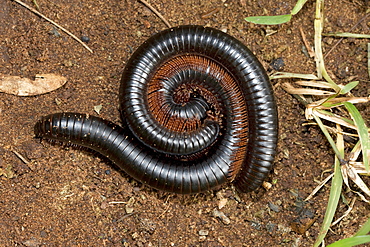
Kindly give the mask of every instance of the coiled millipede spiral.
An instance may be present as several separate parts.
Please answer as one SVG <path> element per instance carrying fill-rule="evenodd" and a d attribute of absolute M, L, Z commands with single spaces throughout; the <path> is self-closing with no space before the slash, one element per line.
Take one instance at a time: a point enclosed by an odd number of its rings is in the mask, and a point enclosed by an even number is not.
<path fill-rule="evenodd" d="M 137 49 L 128 62 L 123 73 L 120 90 L 120 105 L 123 124 L 119 126 L 101 118 L 77 113 L 56 113 L 44 117 L 35 125 L 35 133 L 37 137 L 80 145 L 94 150 L 104 155 L 124 171 L 139 181 L 160 190 L 184 194 L 195 193 L 213 189 L 230 180 L 244 193 L 258 188 L 271 170 L 276 150 L 278 125 L 276 104 L 271 85 L 264 69 L 255 56 L 240 41 L 216 29 L 199 26 L 181 26 L 163 31 L 151 37 Z"/>

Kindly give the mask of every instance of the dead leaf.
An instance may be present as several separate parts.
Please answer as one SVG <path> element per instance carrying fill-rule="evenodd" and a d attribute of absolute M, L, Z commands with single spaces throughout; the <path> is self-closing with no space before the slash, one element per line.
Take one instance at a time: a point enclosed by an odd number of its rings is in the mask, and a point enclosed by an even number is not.
<path fill-rule="evenodd" d="M 0 168 L 0 176 L 5 176 L 5 177 L 10 179 L 15 177 L 15 174 L 13 170 L 13 166 L 12 165 L 8 165 L 5 169 Z"/>
<path fill-rule="evenodd" d="M 127 203 L 125 207 L 125 210 L 127 214 L 129 214 L 133 213 L 134 209 L 135 198 L 133 197 L 131 197 Z"/>
<path fill-rule="evenodd" d="M 99 115 L 102 108 L 103 107 L 101 103 L 100 105 L 94 106 L 94 111 Z"/>
<path fill-rule="evenodd" d="M 59 75 L 53 74 L 39 74 L 35 76 L 35 81 L 28 78 L 22 78 L 18 76 L 6 76 L 0 74 L 0 92 L 2 92 L 19 96 L 31 96 L 43 94 L 50 92 L 57 89 L 65 84 L 67 80 L 65 77 Z"/>
<path fill-rule="evenodd" d="M 221 201 L 218 202 L 218 208 L 221 209 L 227 204 L 228 200 L 227 198 L 223 198 L 219 200 Z"/>

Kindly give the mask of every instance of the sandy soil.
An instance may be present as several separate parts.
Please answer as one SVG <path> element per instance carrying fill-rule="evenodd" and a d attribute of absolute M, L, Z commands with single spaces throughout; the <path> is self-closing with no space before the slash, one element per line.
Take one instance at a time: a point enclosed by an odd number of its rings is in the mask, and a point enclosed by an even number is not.
<path fill-rule="evenodd" d="M 333 153 L 317 126 L 305 125 L 304 108 L 280 87 L 278 80 L 273 82 L 279 109 L 280 137 L 275 165 L 268 180 L 274 184 L 268 191 L 262 188 L 253 193 L 243 194 L 235 193 L 229 184 L 218 190 L 191 196 L 184 196 L 161 192 L 144 186 L 121 172 L 106 159 L 92 152 L 41 143 L 34 137 L 33 126 L 40 117 L 51 113 L 71 111 L 95 115 L 94 106 L 103 105 L 100 116 L 119 124 L 118 93 L 120 77 L 126 62 L 134 50 L 151 35 L 166 28 L 163 22 L 141 3 L 133 0 L 117 1 L 71 0 L 67 1 L 39 0 L 40 11 L 78 36 L 88 38 L 88 44 L 94 52 L 89 52 L 60 30 L 11 0 L 0 0 L 0 73 L 31 78 L 37 73 L 55 73 L 68 77 L 66 86 L 48 94 L 31 97 L 21 97 L 0 93 L 0 168 L 8 172 L 0 178 L 0 246 L 296 246 L 311 246 L 318 234 L 327 203 L 329 187 L 325 187 L 308 203 L 301 202 L 328 173 L 322 174 L 333 166 Z M 293 8 L 295 1 L 246 0 L 242 1 L 219 0 L 199 1 L 191 0 L 187 1 L 151 0 L 151 4 L 159 10 L 173 26 L 185 24 L 198 24 L 223 29 L 246 44 L 257 56 L 270 74 L 276 71 L 272 63 L 280 58 L 284 61 L 283 71 L 302 73 L 315 73 L 314 59 L 305 56 L 300 27 L 309 41 L 313 46 L 314 1 L 309 1 L 302 11 L 287 24 L 269 27 L 250 24 L 242 20 L 249 15 L 286 14 Z M 328 71 L 337 81 L 359 80 L 360 84 L 353 94 L 366 97 L 370 93 L 367 69 L 367 40 L 345 39 L 326 59 Z M 366 1 L 354 0 L 339 1 L 327 0 L 325 32 L 336 31 L 349 31 L 366 13 Z M 350 215 L 328 233 L 327 243 L 349 236 L 354 233 L 369 215 L 369 206 L 358 199 Z M 369 33 L 369 19 L 365 19 L 352 32 Z M 328 51 L 337 40 L 324 37 L 324 52 Z M 348 209 L 343 199 L 340 203 L 336 219 Z M 16 151 L 31 161 L 26 165 L 12 152 Z M 359 107 L 365 117 L 369 118 L 369 105 Z M 224 214 L 229 221 L 215 217 L 215 209 Z M 344 200 L 355 196 L 351 191 L 343 191 Z M 311 217 L 315 219 L 311 227 L 304 229 Z M 225 200 L 227 204 L 219 210 L 218 206 Z"/>

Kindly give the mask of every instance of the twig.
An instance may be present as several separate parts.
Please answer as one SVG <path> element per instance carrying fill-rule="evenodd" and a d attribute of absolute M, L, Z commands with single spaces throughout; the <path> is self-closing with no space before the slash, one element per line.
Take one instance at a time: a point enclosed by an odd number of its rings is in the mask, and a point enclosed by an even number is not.
<path fill-rule="evenodd" d="M 57 27 L 69 35 L 74 39 L 81 44 L 88 50 L 92 53 L 94 52 L 89 48 L 89 47 L 73 34 L 53 21 L 45 16 L 35 9 L 24 3 L 19 0 L 12 0 L 14 1 L 26 8 L 37 15 L 43 18 Z"/>
<path fill-rule="evenodd" d="M 170 208 L 171 204 L 168 204 L 166 208 L 165 209 L 158 218 L 162 218 L 168 210 Z"/>
<path fill-rule="evenodd" d="M 339 39 L 326 54 L 325 53 L 324 59 L 340 44 L 338 43 L 341 43 L 344 38 L 345 37 L 343 37 Z M 370 13 L 367 14 L 356 23 L 348 32 L 350 32 L 355 28 L 370 15 Z"/>
<path fill-rule="evenodd" d="M 171 27 L 171 26 L 169 22 L 153 7 L 147 2 L 144 0 L 139 0 L 139 2 L 143 3 L 143 4 L 156 14 L 170 29 Z"/>
<path fill-rule="evenodd" d="M 108 204 L 127 204 L 127 202 L 121 201 L 110 201 L 112 202 L 108 202 Z"/>
<path fill-rule="evenodd" d="M 11 151 L 22 161 L 26 164 L 29 164 L 31 162 L 29 161 L 23 156 L 21 154 L 14 150 Z"/>
<path fill-rule="evenodd" d="M 315 53 L 309 44 L 304 33 L 301 26 L 300 28 L 299 26 L 300 34 L 301 32 L 302 39 L 310 57 L 315 57 Z"/>
<path fill-rule="evenodd" d="M 123 216 L 115 222 L 117 222 L 117 223 L 124 220 L 124 219 L 129 217 L 137 213 L 134 212 L 132 213 L 130 213 Z"/>

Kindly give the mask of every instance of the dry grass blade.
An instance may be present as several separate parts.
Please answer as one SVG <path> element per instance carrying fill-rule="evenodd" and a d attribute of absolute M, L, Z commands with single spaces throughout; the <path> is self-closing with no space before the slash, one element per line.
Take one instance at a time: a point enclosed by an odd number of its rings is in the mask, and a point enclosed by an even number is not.
<path fill-rule="evenodd" d="M 329 51 L 325 54 L 324 59 L 338 46 L 340 42 L 342 42 L 344 38 L 340 38 L 332 47 Z M 370 13 L 368 13 L 363 17 L 352 27 L 351 28 L 348 32 L 350 32 L 362 22 L 370 15 Z"/>
<path fill-rule="evenodd" d="M 349 178 L 348 180 L 349 175 L 348 177 L 348 172 L 345 166 L 341 166 L 341 170 L 343 181 L 347 186 L 349 188 L 350 188 L 349 183 Z"/>
<path fill-rule="evenodd" d="M 331 174 L 316 187 L 311 193 L 304 201 L 307 201 L 311 199 L 325 184 L 332 178 L 334 174 L 333 173 Z"/>
<path fill-rule="evenodd" d="M 336 98 L 330 99 L 326 101 L 327 104 L 331 104 L 336 105 L 332 107 L 336 107 L 339 106 L 340 103 L 341 105 L 345 102 L 349 102 L 355 104 L 362 103 L 366 103 L 370 101 L 370 97 L 339 97 L 341 98 Z"/>
<path fill-rule="evenodd" d="M 141 2 L 152 11 L 170 28 L 171 28 L 171 26 L 169 22 L 164 18 L 162 14 L 149 4 L 147 1 L 143 0 L 139 0 L 139 2 Z"/>
<path fill-rule="evenodd" d="M 369 176 L 369 174 L 368 174 L 364 165 L 362 162 L 349 162 L 349 165 L 354 169 L 356 173 L 361 175 L 365 175 Z"/>
<path fill-rule="evenodd" d="M 315 57 L 315 53 L 312 48 L 308 42 L 302 28 L 303 27 L 299 27 L 299 30 L 301 34 L 303 42 L 310 57 L 314 58 Z"/>
<path fill-rule="evenodd" d="M 312 81 L 296 81 L 295 83 L 302 86 L 316 87 L 321 88 L 325 88 L 329 89 L 332 88 L 330 84 L 324 81 L 316 81 L 310 80 Z"/>
<path fill-rule="evenodd" d="M 354 162 L 357 161 L 358 158 L 362 150 L 361 149 L 360 141 L 359 143 L 358 141 L 352 150 L 348 157 L 350 162 Z"/>
<path fill-rule="evenodd" d="M 323 98 L 323 99 L 313 102 L 306 106 L 306 108 L 311 110 L 315 108 L 321 107 L 323 103 L 325 103 L 327 100 L 328 102 L 328 98 Z"/>
<path fill-rule="evenodd" d="M 270 76 L 270 79 L 279 79 L 294 78 L 303 79 L 312 80 L 316 80 L 320 79 L 316 76 L 312 74 L 302 74 L 296 73 L 282 72 L 278 72 Z"/>
<path fill-rule="evenodd" d="M 338 223 L 344 218 L 352 211 L 354 204 L 356 200 L 356 197 L 354 197 L 351 202 L 348 209 L 347 210 L 344 214 L 331 224 L 331 228 L 332 227 Z"/>
<path fill-rule="evenodd" d="M 360 189 L 370 197 L 370 190 L 358 174 L 355 169 L 347 164 L 346 164 L 341 167 L 342 169 L 342 175 L 346 174 Z M 350 187 L 347 180 L 346 184 L 349 189 Z"/>
<path fill-rule="evenodd" d="M 346 127 L 349 128 L 356 130 L 356 126 L 354 125 L 346 119 L 342 117 L 331 113 L 315 108 L 313 109 L 312 110 L 312 114 L 316 115 L 318 117 L 334 123 L 336 123 Z"/>
<path fill-rule="evenodd" d="M 366 34 L 359 34 L 344 32 L 337 32 L 335 33 L 327 33 L 322 35 L 327 36 L 341 37 L 350 38 L 366 38 L 366 39 L 370 38 L 370 35 Z"/>
<path fill-rule="evenodd" d="M 355 171 L 357 173 L 361 175 L 364 175 L 369 176 L 369 174 L 368 174 L 364 165 L 362 162 L 357 162 L 353 161 L 352 163 L 350 160 L 349 164 Z"/>
<path fill-rule="evenodd" d="M 31 162 L 29 160 L 19 153 L 17 151 L 13 150 L 12 151 L 24 164 L 28 164 Z"/>
<path fill-rule="evenodd" d="M 54 25 L 69 35 L 74 39 L 81 44 L 88 50 L 92 53 L 94 52 L 89 48 L 89 47 L 73 34 L 53 21 L 45 16 L 35 9 L 26 4 L 19 0 L 12 0 L 14 1 L 26 8 L 32 12 L 46 20 Z"/>
<path fill-rule="evenodd" d="M 370 78 L 370 43 L 368 43 L 367 49 L 367 53 L 368 65 L 367 63 L 368 67 L 368 74 Z"/>
<path fill-rule="evenodd" d="M 308 108 L 325 109 L 329 109 L 337 107 L 343 105 L 344 102 L 357 103 L 365 103 L 369 101 L 369 98 L 363 97 L 351 97 L 346 98 L 344 97 L 342 98 L 331 98 L 333 99 L 326 98 L 313 102 L 306 106 Z"/>
<path fill-rule="evenodd" d="M 339 130 L 335 128 L 330 126 L 324 125 L 327 130 L 332 134 L 336 134 L 335 135 L 339 133 L 345 136 L 350 136 L 356 138 L 358 138 L 358 135 L 356 134 L 351 133 L 343 131 L 339 131 Z"/>
<path fill-rule="evenodd" d="M 335 93 L 333 92 L 321 90 L 305 88 L 297 88 L 293 87 L 290 83 L 283 83 L 282 86 L 284 90 L 291 94 L 309 95 L 324 96 L 334 95 Z"/>
<path fill-rule="evenodd" d="M 322 72 L 322 68 L 325 68 L 324 63 L 324 61 L 322 51 L 322 46 L 321 42 L 322 40 L 323 20 L 324 20 L 323 13 L 323 5 L 324 5 L 322 1 L 316 1 L 316 10 L 314 23 L 315 35 L 314 41 L 315 49 L 315 57 L 317 72 L 317 77 L 321 79 L 322 77 L 323 79 Z"/>
<path fill-rule="evenodd" d="M 366 199 L 364 195 L 363 196 L 360 192 L 354 191 L 352 192 L 356 193 L 361 199 L 361 200 L 367 203 L 370 203 L 370 201 Z"/>

